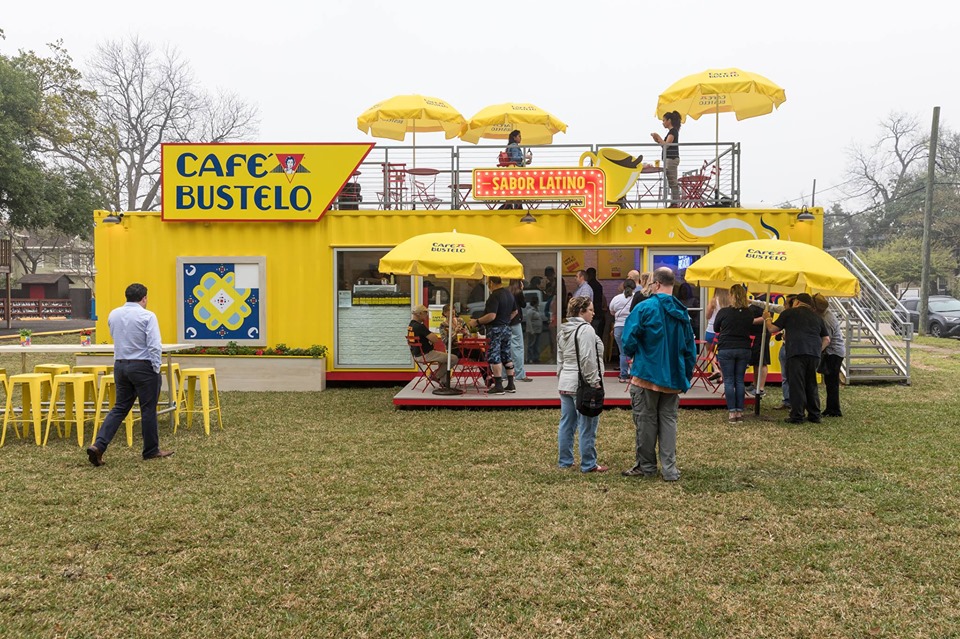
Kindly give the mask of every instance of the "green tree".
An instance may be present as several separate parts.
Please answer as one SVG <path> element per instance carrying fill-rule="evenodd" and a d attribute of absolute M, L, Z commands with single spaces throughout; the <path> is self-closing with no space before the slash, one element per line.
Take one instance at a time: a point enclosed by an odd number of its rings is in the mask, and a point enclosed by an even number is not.
<path fill-rule="evenodd" d="M 63 163 L 45 149 L 45 131 L 59 127 L 64 128 L 74 115 L 69 102 L 52 90 L 44 94 L 44 79 L 36 73 L 42 59 L 31 52 L 22 52 L 15 59 L 0 54 L 0 221 L 9 228 L 38 230 L 49 227 L 70 235 L 88 235 L 92 227 L 91 212 L 102 203 L 97 182 L 77 166 Z M 55 57 L 61 56 L 54 64 L 61 65 L 70 60 L 63 50 L 54 48 Z"/>
<path fill-rule="evenodd" d="M 862 252 L 861 257 L 882 282 L 892 290 L 903 283 L 910 286 L 919 284 L 921 278 L 922 262 L 921 239 L 914 237 L 898 237 L 872 249 Z M 949 249 L 936 245 L 931 249 L 931 277 L 939 277 L 952 278 L 956 269 L 956 260 Z"/>

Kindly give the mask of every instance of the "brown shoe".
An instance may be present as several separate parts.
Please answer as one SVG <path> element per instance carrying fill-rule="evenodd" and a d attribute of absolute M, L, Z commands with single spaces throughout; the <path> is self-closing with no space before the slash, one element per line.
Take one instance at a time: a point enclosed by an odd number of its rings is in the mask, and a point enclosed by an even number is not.
<path fill-rule="evenodd" d="M 163 458 L 173 455 L 173 451 L 160 450 L 156 453 L 148 457 L 144 457 L 144 460 Z"/>
<path fill-rule="evenodd" d="M 92 445 L 86 449 L 90 463 L 96 467 L 102 466 L 104 462 L 103 463 L 102 457 L 103 453 L 95 446 Z"/>

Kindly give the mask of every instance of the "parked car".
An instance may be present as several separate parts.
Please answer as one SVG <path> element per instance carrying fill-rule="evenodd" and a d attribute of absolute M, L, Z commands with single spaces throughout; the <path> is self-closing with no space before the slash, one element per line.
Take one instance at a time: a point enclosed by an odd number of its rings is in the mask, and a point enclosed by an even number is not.
<path fill-rule="evenodd" d="M 938 295 L 928 297 L 928 314 L 929 326 L 928 331 L 931 336 L 938 337 L 951 337 L 960 336 L 960 300 L 949 296 L 942 296 Z M 914 331 L 919 330 L 919 309 L 920 298 L 903 300 L 902 304 L 910 313 L 911 320 L 914 326 Z"/>

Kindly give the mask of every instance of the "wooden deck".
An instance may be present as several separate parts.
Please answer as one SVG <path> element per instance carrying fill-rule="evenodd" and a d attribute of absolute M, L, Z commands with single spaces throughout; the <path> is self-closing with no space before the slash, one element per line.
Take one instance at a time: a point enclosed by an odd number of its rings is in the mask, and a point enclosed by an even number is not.
<path fill-rule="evenodd" d="M 434 395 L 429 388 L 425 391 L 423 381 L 418 388 L 412 389 L 416 380 L 409 382 L 393 399 L 394 406 L 405 408 L 551 408 L 558 409 L 560 405 L 556 375 L 549 371 L 534 370 L 530 372 L 531 382 L 516 382 L 517 392 L 500 395 L 488 395 L 484 392 L 478 392 L 471 384 L 465 394 L 448 396 Z M 711 393 L 699 379 L 692 389 L 681 396 L 681 407 L 726 408 L 722 386 Z M 619 383 L 615 374 L 604 377 L 606 407 L 630 408 L 629 384 Z M 746 404 L 753 406 L 753 398 L 747 395 Z"/>

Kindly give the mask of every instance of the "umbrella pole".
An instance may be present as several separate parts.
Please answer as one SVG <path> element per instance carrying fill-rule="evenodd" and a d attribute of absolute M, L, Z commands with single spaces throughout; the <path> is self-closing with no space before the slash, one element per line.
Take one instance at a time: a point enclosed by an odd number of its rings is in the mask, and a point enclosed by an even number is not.
<path fill-rule="evenodd" d="M 452 379 L 452 370 L 451 366 L 453 343 L 452 335 L 453 335 L 452 329 L 453 323 L 449 315 L 447 316 L 448 324 L 447 359 L 446 386 L 434 390 L 432 394 L 439 395 L 461 395 L 464 391 L 458 388 L 453 388 L 451 383 Z M 450 294 L 448 302 L 451 309 L 453 311 L 454 287 L 454 278 L 451 276 L 450 289 Z"/>
<path fill-rule="evenodd" d="M 716 204 L 719 200 L 719 119 L 719 94 L 717 97 L 715 124 L 715 160 L 714 169 L 718 178 L 715 184 L 715 191 L 714 195 Z"/>
<path fill-rule="evenodd" d="M 762 329 L 760 353 L 757 367 L 755 368 L 756 376 L 754 387 L 756 392 L 754 396 L 755 402 L 755 416 L 760 417 L 760 410 L 761 398 L 759 395 L 759 380 L 762 375 L 762 371 L 765 348 L 767 342 L 766 319 L 764 319 Z M 771 285 L 768 285 L 765 301 L 765 309 L 769 312 L 770 303 Z"/>

